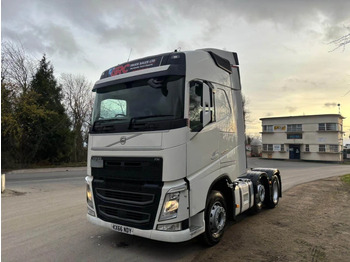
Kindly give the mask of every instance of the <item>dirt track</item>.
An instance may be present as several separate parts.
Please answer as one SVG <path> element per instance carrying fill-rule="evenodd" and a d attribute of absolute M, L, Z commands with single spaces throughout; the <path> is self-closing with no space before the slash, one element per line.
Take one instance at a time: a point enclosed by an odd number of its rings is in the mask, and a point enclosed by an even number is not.
<path fill-rule="evenodd" d="M 318 261 L 350 261 L 350 187 L 341 182 L 339 177 L 335 177 L 297 186 L 284 193 L 279 206 L 272 210 L 266 210 L 256 216 L 247 217 L 229 225 L 222 240 L 217 246 L 203 251 L 191 261 Z"/>
<path fill-rule="evenodd" d="M 124 261 L 132 262 L 145 261 L 179 261 L 184 262 L 219 261 L 350 261 L 350 186 L 346 186 L 337 178 L 322 180 L 290 188 L 284 194 L 278 207 L 271 210 L 264 210 L 259 215 L 241 217 L 238 222 L 229 225 L 221 243 L 211 248 L 204 247 L 198 239 L 176 244 L 154 241 L 130 235 L 119 234 L 111 230 L 95 226 L 86 221 L 85 185 L 83 179 L 58 179 L 56 177 L 50 181 L 39 177 L 40 182 L 23 184 L 16 182 L 8 183 L 9 189 L 13 189 L 2 195 L 2 252 L 1 257 L 2 261 Z M 335 169 L 336 165 L 327 165 L 311 168 L 305 163 L 294 163 L 294 170 L 290 163 L 276 162 L 291 167 L 282 167 L 284 185 L 293 183 L 292 176 L 298 175 L 297 180 L 304 174 L 314 175 L 318 172 L 327 173 L 329 169 Z M 276 164 L 270 160 L 266 165 Z M 348 169 L 341 172 L 350 173 Z"/>

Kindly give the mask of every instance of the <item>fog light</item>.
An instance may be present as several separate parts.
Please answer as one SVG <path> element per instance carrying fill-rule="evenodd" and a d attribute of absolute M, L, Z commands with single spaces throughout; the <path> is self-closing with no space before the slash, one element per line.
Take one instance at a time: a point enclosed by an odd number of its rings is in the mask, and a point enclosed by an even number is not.
<path fill-rule="evenodd" d="M 95 216 L 95 212 L 92 210 L 88 208 L 87 209 L 87 213 L 91 216 Z"/>
<path fill-rule="evenodd" d="M 181 222 L 177 222 L 179 223 L 165 224 L 157 225 L 157 230 L 162 231 L 180 231 L 182 229 Z"/>

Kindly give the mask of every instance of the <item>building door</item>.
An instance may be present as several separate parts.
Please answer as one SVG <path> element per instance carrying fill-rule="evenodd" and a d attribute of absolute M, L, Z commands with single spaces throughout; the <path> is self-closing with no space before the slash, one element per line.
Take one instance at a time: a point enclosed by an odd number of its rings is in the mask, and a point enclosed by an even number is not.
<path fill-rule="evenodd" d="M 289 159 L 300 159 L 300 145 L 289 145 Z"/>

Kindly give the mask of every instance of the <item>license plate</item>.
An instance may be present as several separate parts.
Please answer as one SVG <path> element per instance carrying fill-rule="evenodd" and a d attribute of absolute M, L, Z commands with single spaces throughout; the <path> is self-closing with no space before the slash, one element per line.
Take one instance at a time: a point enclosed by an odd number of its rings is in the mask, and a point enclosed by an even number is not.
<path fill-rule="evenodd" d="M 113 230 L 117 231 L 117 232 L 129 234 L 133 234 L 133 229 L 125 226 L 117 225 L 113 224 L 112 226 Z"/>

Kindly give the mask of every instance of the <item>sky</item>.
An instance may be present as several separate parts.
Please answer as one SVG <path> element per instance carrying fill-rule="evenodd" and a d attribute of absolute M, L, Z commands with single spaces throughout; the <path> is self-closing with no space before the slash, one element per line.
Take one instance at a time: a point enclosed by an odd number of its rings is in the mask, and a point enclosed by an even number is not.
<path fill-rule="evenodd" d="M 344 141 L 350 142 L 350 44 L 333 51 L 334 47 L 330 42 L 350 32 L 350 0 L 344 0 L 243 0 L 202 1 L 196 0 L 186 1 L 148 0 L 138 1 L 104 0 L 1 0 L 1 41 L 21 42 L 26 51 L 39 60 L 44 53 L 54 66 L 57 78 L 63 73 L 83 74 L 92 82 L 97 81 L 104 70 L 131 59 L 167 52 L 179 49 L 183 51 L 211 47 L 239 53 L 242 91 L 247 101 L 247 109 L 250 113 L 247 125 L 247 134 L 258 137 L 261 130 L 261 122 L 259 118 L 273 116 L 287 116 L 317 114 L 336 114 L 340 111 L 344 118 Z"/>

